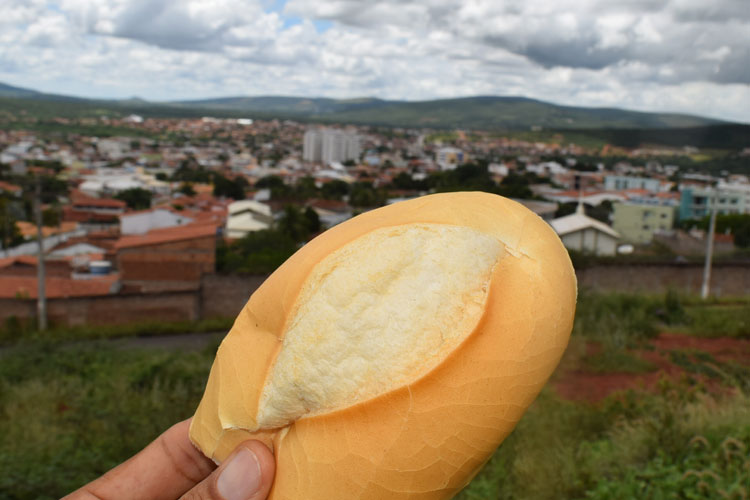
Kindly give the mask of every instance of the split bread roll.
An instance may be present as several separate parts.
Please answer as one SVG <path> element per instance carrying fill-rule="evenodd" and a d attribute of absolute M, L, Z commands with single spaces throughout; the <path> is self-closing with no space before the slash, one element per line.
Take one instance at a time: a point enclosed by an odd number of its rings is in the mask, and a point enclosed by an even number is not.
<path fill-rule="evenodd" d="M 205 454 L 220 463 L 244 439 L 260 439 L 273 448 L 278 466 L 271 499 L 445 499 L 453 496 L 468 483 L 512 429 L 548 379 L 567 345 L 575 310 L 576 280 L 567 251 L 548 224 L 518 203 L 484 192 L 434 194 L 370 211 L 332 228 L 303 247 L 279 268 L 252 295 L 219 348 L 204 395 L 189 429 L 192 442 Z"/>

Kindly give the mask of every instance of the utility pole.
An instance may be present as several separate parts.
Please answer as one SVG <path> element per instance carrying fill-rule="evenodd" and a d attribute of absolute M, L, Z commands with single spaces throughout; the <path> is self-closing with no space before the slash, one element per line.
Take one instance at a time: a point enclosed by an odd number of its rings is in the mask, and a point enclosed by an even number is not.
<path fill-rule="evenodd" d="M 42 224 L 42 197 L 41 180 L 39 174 L 36 174 L 35 197 L 35 218 L 37 229 L 38 255 L 37 270 L 38 291 L 37 308 L 38 330 L 43 331 L 47 329 L 46 295 L 45 284 L 45 271 Z"/>
<path fill-rule="evenodd" d="M 707 237 L 706 252 L 701 293 L 701 298 L 704 300 L 708 298 L 710 287 L 710 282 L 714 242 L 715 228 L 717 212 L 715 200 L 716 198 L 716 193 L 712 189 L 711 193 L 714 197 L 709 196 L 708 200 L 710 204 L 710 210 L 711 210 L 708 234 Z"/>

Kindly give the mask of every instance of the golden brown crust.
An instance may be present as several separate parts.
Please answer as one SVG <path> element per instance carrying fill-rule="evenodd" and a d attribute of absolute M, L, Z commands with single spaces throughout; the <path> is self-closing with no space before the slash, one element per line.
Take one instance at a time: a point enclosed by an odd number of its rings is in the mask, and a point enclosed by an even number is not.
<path fill-rule="evenodd" d="M 278 269 L 253 295 L 220 348 L 206 390 L 191 427 L 191 439 L 204 453 L 221 462 L 239 442 L 254 436 L 274 445 L 278 473 L 270 499 L 448 499 L 463 487 L 507 435 L 544 385 L 565 349 L 572 326 L 576 294 L 575 277 L 568 255 L 552 228 L 518 203 L 487 193 L 451 193 L 423 197 L 363 214 L 334 228 L 309 243 Z M 240 429 L 222 430 L 224 426 L 253 428 L 261 388 L 280 346 L 280 340 L 301 286 L 315 265 L 333 251 L 375 228 L 412 223 L 440 223 L 471 227 L 498 238 L 509 254 L 495 266 L 486 311 L 475 331 L 442 364 L 413 384 L 339 411 L 299 420 L 289 427 L 256 435 Z"/>

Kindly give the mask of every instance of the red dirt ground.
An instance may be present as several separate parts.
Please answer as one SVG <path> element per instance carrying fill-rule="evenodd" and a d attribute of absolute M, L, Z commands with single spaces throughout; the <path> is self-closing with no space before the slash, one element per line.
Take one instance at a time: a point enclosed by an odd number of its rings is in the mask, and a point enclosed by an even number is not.
<path fill-rule="evenodd" d="M 707 353 L 720 362 L 732 361 L 750 365 L 750 340 L 727 338 L 704 338 L 671 333 L 663 333 L 648 342 L 654 350 L 643 349 L 631 352 L 652 363 L 657 367 L 654 371 L 646 373 L 594 373 L 578 368 L 557 374 L 553 384 L 558 394 L 567 399 L 579 401 L 599 401 L 616 392 L 629 389 L 638 389 L 653 390 L 664 376 L 675 381 L 687 374 L 683 368 L 672 363 L 669 357 L 669 351 L 695 352 L 699 351 Z M 587 344 L 587 355 L 592 355 L 600 350 L 598 344 Z M 711 389 L 720 390 L 719 384 L 714 380 L 703 380 Z"/>

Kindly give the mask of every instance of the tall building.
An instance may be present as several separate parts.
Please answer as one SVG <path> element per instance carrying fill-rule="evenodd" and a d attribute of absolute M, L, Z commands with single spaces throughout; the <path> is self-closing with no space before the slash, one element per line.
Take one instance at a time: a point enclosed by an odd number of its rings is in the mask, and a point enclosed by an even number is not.
<path fill-rule="evenodd" d="M 332 129 L 324 129 L 322 130 L 312 129 L 305 132 L 303 147 L 303 160 L 310 162 L 321 162 L 325 164 L 355 160 L 359 158 L 361 151 L 359 135 L 347 131 Z"/>
<path fill-rule="evenodd" d="M 303 146 L 303 160 L 309 162 L 320 162 L 322 157 L 322 132 L 317 129 L 310 129 L 305 132 Z"/>

